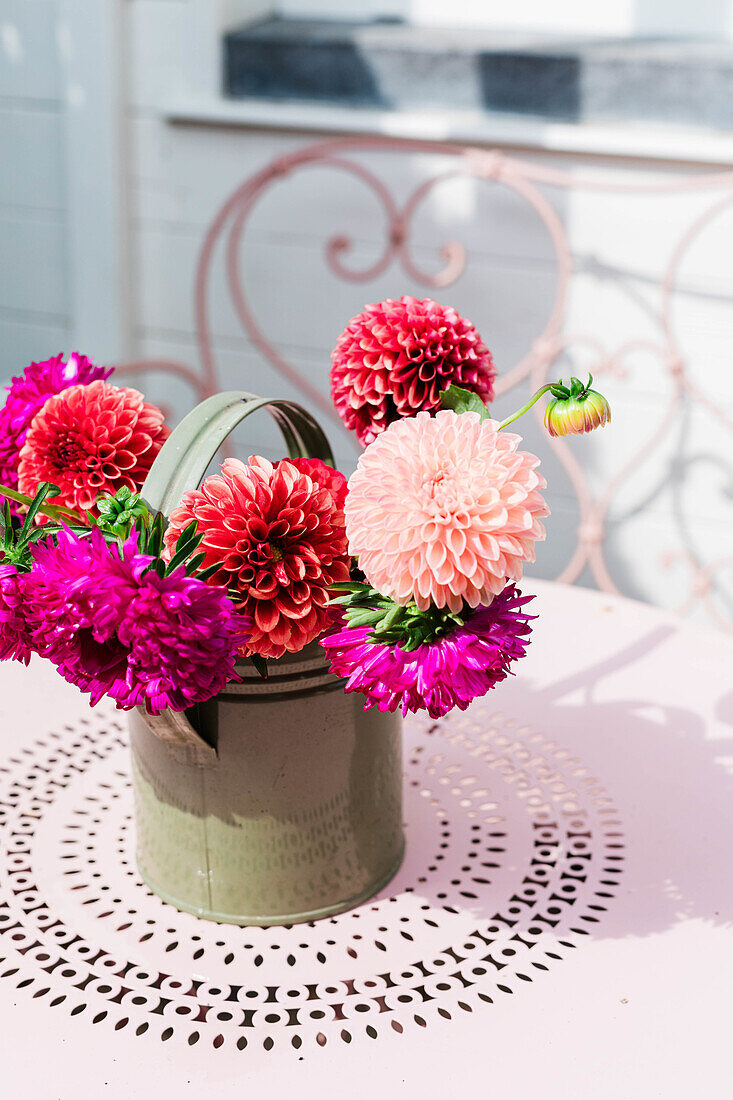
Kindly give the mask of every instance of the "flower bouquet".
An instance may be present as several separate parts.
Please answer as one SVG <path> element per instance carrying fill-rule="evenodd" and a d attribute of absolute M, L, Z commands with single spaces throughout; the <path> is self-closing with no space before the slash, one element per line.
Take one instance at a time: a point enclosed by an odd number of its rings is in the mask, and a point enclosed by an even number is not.
<path fill-rule="evenodd" d="M 204 916 L 239 923 L 306 920 L 345 908 L 374 893 L 394 874 L 402 857 L 400 720 L 406 713 L 424 710 L 435 719 L 491 690 L 526 652 L 532 618 L 517 584 L 545 530 L 540 463 L 506 427 L 549 391 L 545 422 L 551 435 L 586 432 L 611 419 L 605 398 L 576 379 L 543 387 L 517 414 L 500 423 L 489 417 L 495 374 L 492 356 L 469 321 L 433 301 L 406 297 L 369 306 L 348 324 L 333 351 L 332 392 L 337 411 L 365 448 L 349 483 L 335 468 L 326 437 L 310 415 L 294 403 L 226 392 L 205 400 L 171 433 L 160 410 L 79 354 L 32 364 L 10 384 L 0 419 L 0 538 L 0 658 L 27 662 L 35 653 L 97 703 L 106 696 L 131 715 L 139 868 L 147 883 L 166 900 Z M 204 475 L 224 439 L 239 422 L 260 408 L 272 413 L 290 453 L 280 461 L 226 459 L 214 475 Z"/>

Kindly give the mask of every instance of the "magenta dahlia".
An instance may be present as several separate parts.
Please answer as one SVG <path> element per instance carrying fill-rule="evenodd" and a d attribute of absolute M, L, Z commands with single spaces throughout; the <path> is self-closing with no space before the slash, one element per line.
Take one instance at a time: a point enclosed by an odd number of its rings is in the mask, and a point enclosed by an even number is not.
<path fill-rule="evenodd" d="M 144 400 L 143 394 L 134 389 L 117 387 L 98 379 L 86 385 L 76 385 L 48 399 L 32 421 L 20 454 L 18 469 L 20 491 L 30 496 L 34 495 L 39 484 L 48 481 L 60 487 L 60 494 L 53 502 L 81 511 L 93 510 L 97 495 L 107 493 L 113 496 L 123 485 L 134 491 L 140 489 L 161 447 L 170 433 L 160 409 Z"/>
<path fill-rule="evenodd" d="M 27 665 L 33 652 L 29 631 L 24 610 L 23 581 L 25 574 L 20 574 L 13 564 L 4 563 L 0 565 L 0 660 L 15 659 Z"/>
<path fill-rule="evenodd" d="M 55 541 L 38 542 L 32 549 L 33 568 L 23 579 L 25 611 L 34 649 L 53 663 L 64 678 L 89 694 L 93 706 L 107 693 L 118 699 L 126 691 L 127 653 L 116 637 L 116 630 L 127 613 L 135 591 L 135 579 L 118 555 L 108 547 L 100 531 L 95 529 L 89 538 L 82 538 L 66 530 L 60 532 Z"/>
<path fill-rule="evenodd" d="M 0 483 L 15 489 L 18 484 L 18 464 L 19 454 L 26 437 L 28 428 L 34 416 L 51 396 L 78 384 L 87 384 L 96 380 L 107 380 L 113 369 L 94 365 L 89 359 L 73 352 L 66 363 L 61 354 L 42 362 L 33 362 L 26 367 L 22 376 L 15 377 L 7 387 L 8 395 L 0 414 Z"/>
<path fill-rule="evenodd" d="M 492 398 L 495 369 L 492 357 L 473 325 L 454 310 L 431 300 L 404 296 L 368 306 L 350 321 L 340 337 L 332 354 L 331 382 L 332 398 L 343 421 L 364 445 L 372 442 L 392 421 L 424 411 L 432 412 L 440 406 L 440 394 L 452 383 L 475 393 L 487 404 Z"/>
<path fill-rule="evenodd" d="M 348 580 L 350 559 L 347 547 L 343 513 L 331 489 L 324 487 L 323 470 L 313 477 L 287 459 L 274 466 L 262 457 L 252 456 L 247 465 L 235 458 L 224 461 L 221 474 L 207 478 L 200 489 L 186 493 L 179 507 L 173 510 L 165 537 L 166 551 L 170 557 L 181 533 L 194 519 L 203 538 L 197 550 L 206 554 L 202 567 L 219 566 L 208 583 L 226 587 L 230 596 L 252 621 L 251 634 L 242 654 L 276 658 L 287 652 L 297 652 L 320 635 L 333 621 L 328 592 L 330 585 Z"/>
<path fill-rule="evenodd" d="M 184 567 L 162 578 L 153 569 L 144 574 L 128 615 L 118 629 L 118 639 L 129 648 L 128 681 L 141 695 L 149 712 L 156 715 L 167 707 L 178 712 L 209 699 L 220 692 L 229 680 L 236 679 L 235 664 L 239 648 L 246 642 L 251 624 L 247 617 L 237 612 L 227 594 L 185 574 Z"/>
<path fill-rule="evenodd" d="M 213 697 L 234 675 L 235 660 L 247 624 L 224 593 L 186 575 L 182 566 L 164 578 L 149 568 L 152 558 L 138 552 L 135 535 L 120 548 L 115 544 L 109 546 L 96 528 L 88 539 L 64 530 L 55 542 L 39 543 L 33 549 L 34 567 L 24 578 L 25 610 L 34 649 L 53 663 L 63 677 L 90 695 L 92 706 L 107 694 L 123 709 L 142 704 L 154 715 L 167 707 L 178 711 Z"/>
<path fill-rule="evenodd" d="M 473 699 L 484 695 L 509 674 L 511 663 L 525 655 L 532 616 L 527 615 L 521 608 L 534 597 L 525 597 L 511 584 L 487 606 L 469 610 L 463 624 L 408 653 L 398 645 L 385 645 L 374 640 L 370 627 L 351 627 L 343 623 L 321 640 L 334 674 L 346 678 L 345 692 L 361 691 L 366 697 L 365 710 L 376 706 L 382 711 L 393 711 L 400 707 L 403 715 L 425 709 L 432 718 L 442 717 L 455 707 L 464 711 Z"/>

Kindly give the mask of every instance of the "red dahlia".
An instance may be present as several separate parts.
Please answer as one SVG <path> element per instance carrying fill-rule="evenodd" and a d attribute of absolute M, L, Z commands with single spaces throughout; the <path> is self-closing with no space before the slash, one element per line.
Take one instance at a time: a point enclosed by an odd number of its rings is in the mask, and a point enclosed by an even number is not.
<path fill-rule="evenodd" d="M 247 465 L 236 459 L 226 459 L 221 474 L 207 478 L 200 489 L 185 493 L 181 505 L 172 512 L 165 538 L 167 551 L 170 556 L 183 529 L 195 519 L 203 538 L 198 550 L 206 555 L 202 568 L 218 565 L 218 569 L 209 579 L 210 584 L 225 586 L 236 605 L 253 620 L 249 640 L 240 652 L 276 658 L 287 652 L 298 652 L 330 626 L 334 615 L 329 610 L 328 586 L 349 579 L 349 560 L 343 512 L 331 489 L 287 459 L 274 466 L 262 457 L 252 456 Z"/>
<path fill-rule="evenodd" d="M 362 444 L 369 444 L 395 420 L 439 408 L 441 391 L 453 384 L 477 393 L 486 404 L 492 399 L 495 370 L 492 357 L 473 325 L 454 310 L 430 300 L 404 296 L 368 306 L 351 320 L 340 337 L 332 354 L 331 384 L 334 403 L 346 426 L 354 431 Z"/>
<path fill-rule="evenodd" d="M 342 473 L 319 459 L 307 458 L 296 458 L 286 460 L 297 467 L 300 472 L 308 475 L 317 486 L 328 489 L 332 493 L 337 508 L 342 509 L 345 503 L 347 492 L 347 480 Z"/>
<path fill-rule="evenodd" d="M 61 490 L 56 502 L 82 511 L 93 508 L 98 494 L 113 494 L 124 485 L 135 491 L 140 489 L 155 458 L 170 432 L 163 422 L 163 414 L 157 407 L 147 402 L 137 390 L 117 387 L 101 380 L 84 385 L 73 386 L 50 398 L 33 418 L 19 460 L 19 489 L 26 494 L 33 497 L 39 484 L 46 481 L 56 484 Z"/>

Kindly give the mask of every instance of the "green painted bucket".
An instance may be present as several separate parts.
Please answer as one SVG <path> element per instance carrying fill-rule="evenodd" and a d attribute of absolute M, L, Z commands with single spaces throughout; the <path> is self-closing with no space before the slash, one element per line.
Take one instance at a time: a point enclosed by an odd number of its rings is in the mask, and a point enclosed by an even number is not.
<path fill-rule="evenodd" d="M 167 711 L 154 718 L 137 709 L 130 716 L 138 868 L 153 892 L 178 908 L 212 920 L 242 924 L 275 924 L 308 921 L 350 908 L 379 891 L 397 871 L 403 857 L 401 717 L 376 711 L 364 712 L 361 694 L 344 694 L 343 681 L 328 673 L 323 650 L 315 643 L 300 653 L 269 662 L 269 679 L 263 680 L 248 661 L 239 670 L 243 682 L 230 684 L 212 700 L 184 714 Z M 334 465 L 330 447 L 320 425 L 303 409 L 291 401 L 262 399 L 239 390 L 208 397 L 177 426 L 159 452 L 142 490 L 149 507 L 167 515 L 187 490 L 197 487 L 221 444 L 242 421 L 263 409 L 273 417 L 291 457 L 315 457 Z"/>
<path fill-rule="evenodd" d="M 343 682 L 327 673 L 321 648 L 315 645 L 302 652 L 270 663 L 270 677 L 264 682 L 253 668 L 242 667 L 243 683 L 229 685 L 222 694 L 185 716 L 166 713 L 153 720 L 138 709 L 130 714 L 138 867 L 142 878 L 155 893 L 176 907 L 208 919 L 239 924 L 287 924 L 317 919 L 352 907 L 379 891 L 395 875 L 403 857 L 401 716 L 363 710 L 363 697 L 343 692 Z"/>

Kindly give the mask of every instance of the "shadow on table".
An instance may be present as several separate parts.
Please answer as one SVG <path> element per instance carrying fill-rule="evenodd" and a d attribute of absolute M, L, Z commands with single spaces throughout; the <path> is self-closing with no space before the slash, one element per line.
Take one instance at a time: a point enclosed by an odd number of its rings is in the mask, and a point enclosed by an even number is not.
<path fill-rule="evenodd" d="M 712 739 L 706 735 L 706 721 L 689 709 L 632 697 L 614 702 L 600 701 L 593 694 L 607 675 L 642 658 L 664 643 L 676 630 L 672 625 L 655 629 L 604 662 L 576 672 L 546 688 L 523 680 L 512 680 L 501 686 L 501 706 L 511 714 L 515 700 L 517 713 L 541 716 L 541 730 L 588 764 L 617 806 L 627 839 L 625 872 L 616 897 L 591 935 L 595 938 L 642 936 L 665 930 L 682 920 L 695 918 L 724 926 L 733 925 L 733 885 L 731 875 L 733 856 L 733 736 Z M 730 682 L 710 685 L 711 692 L 720 692 L 712 710 L 717 720 L 733 728 L 733 689 Z"/>

